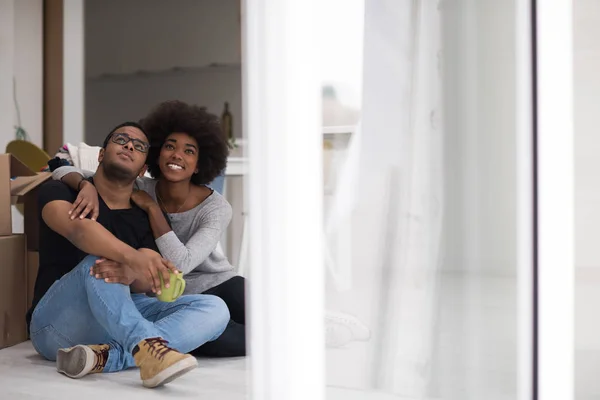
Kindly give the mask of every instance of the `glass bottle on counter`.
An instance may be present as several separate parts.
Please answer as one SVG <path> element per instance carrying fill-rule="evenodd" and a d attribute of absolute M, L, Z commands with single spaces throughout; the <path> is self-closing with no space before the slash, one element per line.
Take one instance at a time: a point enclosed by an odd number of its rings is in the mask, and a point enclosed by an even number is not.
<path fill-rule="evenodd" d="M 224 110 L 221 117 L 221 125 L 223 133 L 228 142 L 232 142 L 234 138 L 233 135 L 233 119 L 232 115 L 229 110 L 229 103 L 225 102 L 224 106 Z"/>

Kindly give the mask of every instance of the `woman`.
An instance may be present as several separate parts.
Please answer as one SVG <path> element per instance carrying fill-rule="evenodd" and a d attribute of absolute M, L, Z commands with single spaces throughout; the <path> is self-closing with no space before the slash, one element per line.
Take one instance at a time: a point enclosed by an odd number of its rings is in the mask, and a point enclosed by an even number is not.
<path fill-rule="evenodd" d="M 157 106 L 141 123 L 148 135 L 151 146 L 147 160 L 148 170 L 154 179 L 145 178 L 137 180 L 139 191 L 134 192 L 132 200 L 148 213 L 157 245 L 162 255 L 174 263 L 184 274 L 186 281 L 186 293 L 199 293 L 212 294 L 222 298 L 229 307 L 231 321 L 221 337 L 200 347 L 195 353 L 214 357 L 245 356 L 245 325 L 244 278 L 236 275 L 234 268 L 223 254 L 216 249 L 231 219 L 232 209 L 223 196 L 206 186 L 222 173 L 226 166 L 228 151 L 227 143 L 221 131 L 219 119 L 202 108 L 177 101 L 168 101 Z M 92 220 L 97 216 L 97 194 L 92 185 L 84 185 L 73 207 L 71 218 L 84 217 L 91 211 Z M 62 167 L 54 171 L 53 177 L 64 181 L 77 189 L 83 172 L 72 167 Z M 79 178 L 73 180 L 73 173 Z"/>

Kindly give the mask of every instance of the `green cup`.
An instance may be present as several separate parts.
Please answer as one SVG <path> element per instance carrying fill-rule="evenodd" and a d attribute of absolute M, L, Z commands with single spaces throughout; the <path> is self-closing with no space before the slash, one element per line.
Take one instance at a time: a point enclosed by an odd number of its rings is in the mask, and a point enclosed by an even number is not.
<path fill-rule="evenodd" d="M 185 289 L 185 281 L 181 273 L 176 274 L 170 271 L 170 287 L 166 288 L 163 281 L 162 275 L 159 275 L 160 280 L 161 284 L 161 294 L 156 297 L 163 302 L 172 302 L 182 295 Z"/>

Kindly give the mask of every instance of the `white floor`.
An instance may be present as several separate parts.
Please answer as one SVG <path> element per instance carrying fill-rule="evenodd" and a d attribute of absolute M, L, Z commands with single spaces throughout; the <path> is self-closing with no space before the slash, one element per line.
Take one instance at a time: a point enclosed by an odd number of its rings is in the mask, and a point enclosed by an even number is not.
<path fill-rule="evenodd" d="M 19 400 L 32 399 L 70 399 L 75 398 L 89 400 L 126 398 L 130 400 L 159 398 L 194 399 L 202 398 L 206 399 L 235 400 L 250 398 L 247 392 L 247 359 L 242 358 L 230 359 L 199 359 L 199 368 L 164 387 L 157 389 L 146 389 L 141 386 L 138 371 L 134 369 L 119 373 L 91 375 L 79 380 L 70 379 L 56 372 L 54 363 L 45 360 L 37 354 L 29 341 L 0 351 L 0 387 L 2 391 L 1 399 Z M 335 387 L 328 387 L 327 394 L 328 399 L 351 400 L 403 400 L 402 398 L 383 393 Z"/>
<path fill-rule="evenodd" d="M 199 399 L 239 400 L 246 398 L 246 358 L 227 359 L 199 359 L 199 368 L 159 389 L 146 389 L 141 386 L 138 369 L 134 369 L 118 373 L 92 375 L 78 380 L 70 379 L 56 372 L 54 363 L 46 361 L 35 352 L 29 341 L 0 351 L 0 387 L 2 392 L 0 398 L 13 400 L 30 399 L 83 399 L 87 400 L 104 399 L 149 399 L 156 398 Z"/>
<path fill-rule="evenodd" d="M 514 277 L 484 276 L 476 274 L 448 273 L 442 275 L 438 289 L 439 301 L 432 346 L 428 355 L 428 399 L 451 400 L 515 400 L 517 388 L 516 281 Z M 79 380 L 71 380 L 57 373 L 53 363 L 43 360 L 32 348 L 30 342 L 0 351 L 0 399 L 63 399 L 78 398 L 89 400 L 113 398 L 144 399 L 167 396 L 182 399 L 200 398 L 226 400 L 248 399 L 249 362 L 247 358 L 225 359 L 199 359 L 199 368 L 163 388 L 152 390 L 142 388 L 137 370 L 111 374 L 98 374 Z M 596 314 L 600 304 L 600 270 L 578 276 L 576 291 L 577 302 L 576 345 L 576 400 L 600 399 L 600 325 Z M 327 400 L 401 400 L 400 396 L 373 390 L 372 378 L 377 366 L 373 366 L 371 356 L 377 344 L 373 340 L 366 343 L 353 343 L 345 348 L 327 350 Z M 406 377 L 397 372 L 394 377 L 401 380 Z M 373 335 L 377 336 L 379 327 L 373 326 Z M 348 302 L 348 308 L 359 309 Z"/>
<path fill-rule="evenodd" d="M 429 399 L 454 400 L 505 400 L 514 399 L 516 376 L 516 303 L 513 278 L 485 277 L 467 274 L 444 274 L 439 290 L 439 313 L 427 356 L 430 367 Z M 145 399 L 165 395 L 183 399 L 200 398 L 227 400 L 247 398 L 249 368 L 247 359 L 199 359 L 200 368 L 156 391 L 141 388 L 137 369 L 119 373 L 93 375 L 80 380 L 71 380 L 57 373 L 53 363 L 44 360 L 36 354 L 29 342 L 0 351 L 0 386 L 7 399 L 60 399 L 76 397 L 87 400 L 104 399 L 108 396 L 133 399 Z M 342 349 L 328 349 L 327 354 L 327 400 L 400 400 L 404 394 L 380 388 L 373 384 L 373 377 L 380 368 L 373 364 L 372 356 L 377 346 L 376 339 L 366 343 L 356 342 Z M 371 297 L 375 287 L 370 285 L 356 290 L 350 301 L 342 301 L 339 307 L 359 311 L 361 305 L 367 312 L 377 305 L 364 300 Z M 373 336 L 377 337 L 382 327 L 372 326 Z M 402 373 L 396 373 L 392 379 L 403 379 Z M 359 313 L 360 318 L 368 322 L 368 317 Z M 382 369 L 394 367 L 392 363 Z"/>

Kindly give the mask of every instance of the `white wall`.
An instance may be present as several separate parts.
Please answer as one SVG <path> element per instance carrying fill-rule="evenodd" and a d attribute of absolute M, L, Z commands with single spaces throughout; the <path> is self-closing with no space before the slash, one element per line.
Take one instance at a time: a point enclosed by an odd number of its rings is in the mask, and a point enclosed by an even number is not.
<path fill-rule="evenodd" d="M 19 105 L 22 125 L 27 132 L 31 141 L 41 147 L 43 139 L 42 131 L 43 117 L 43 0 L 20 0 L 14 1 L 15 13 L 14 36 L 15 48 L 14 71 L 17 83 L 17 97 Z"/>
<path fill-rule="evenodd" d="M 14 61 L 14 0 L 0 0 L 0 152 L 4 152 L 6 145 L 14 136 L 13 103 L 12 96 Z"/>
<path fill-rule="evenodd" d="M 241 59 L 240 40 L 239 0 L 179 0 L 175 1 L 155 0 L 86 0 L 86 48 L 94 51 L 86 51 L 86 68 L 88 77 L 104 73 L 129 73 L 141 70 L 163 70 L 174 66 L 187 67 L 204 66 L 211 63 L 239 64 Z"/>
<path fill-rule="evenodd" d="M 574 85 L 575 157 L 575 253 L 576 269 L 575 306 L 575 337 L 576 359 L 575 370 L 576 392 L 578 398 L 598 398 L 600 394 L 600 383 L 597 378 L 598 366 L 598 350 L 600 350 L 600 325 L 598 321 L 598 306 L 600 302 L 600 127 L 598 123 L 600 112 L 600 3 L 595 0 L 575 0 L 574 5 L 574 63 L 573 67 Z"/>
<path fill-rule="evenodd" d="M 0 150 L 3 153 L 7 143 L 15 138 L 15 131 L 14 126 L 17 122 L 17 116 L 13 96 L 13 75 L 16 79 L 17 85 L 16 93 L 21 115 L 21 123 L 29 135 L 31 141 L 37 145 L 42 146 L 42 125 L 43 111 L 42 107 L 43 77 L 42 0 L 1 0 L 0 5 Z"/>
<path fill-rule="evenodd" d="M 445 194 L 446 198 L 445 219 L 445 259 L 444 266 L 447 270 L 466 271 L 511 275 L 516 274 L 516 141 L 515 98 L 516 94 L 515 61 L 515 15 L 513 2 L 483 2 L 463 0 L 446 9 L 444 22 L 445 122 Z"/>
<path fill-rule="evenodd" d="M 85 52 L 84 44 L 85 36 L 85 27 L 84 0 L 63 0 L 64 4 L 63 19 L 63 131 L 63 143 L 79 143 L 85 140 L 85 123 L 84 119 L 85 109 L 85 68 L 84 64 Z"/>
<path fill-rule="evenodd" d="M 600 2 L 593 0 L 574 0 L 574 25 L 573 39 L 574 63 L 573 67 L 574 87 L 575 157 L 575 252 L 576 274 L 575 299 L 575 370 L 576 398 L 596 398 L 600 397 L 600 382 L 597 378 L 599 364 L 598 351 L 600 351 L 600 325 L 598 318 L 598 307 L 600 303 L 600 128 L 598 116 L 600 115 Z"/>
<path fill-rule="evenodd" d="M 125 120 L 137 120 L 147 114 L 150 109 L 162 101 L 176 99 L 208 107 L 209 111 L 221 116 L 225 101 L 229 102 L 234 119 L 234 134 L 240 138 L 242 134 L 239 1 L 181 0 L 170 2 L 159 0 L 145 1 L 143 8 L 137 0 L 119 0 L 95 1 L 87 0 L 85 9 L 86 77 L 85 113 L 86 143 L 99 145 L 112 127 Z M 206 67 L 212 64 L 225 65 L 217 68 Z M 178 72 L 169 71 L 177 67 L 185 69 Z"/>
<path fill-rule="evenodd" d="M 241 70 L 237 68 L 227 68 L 215 70 L 204 70 L 182 73 L 171 73 L 147 76 L 131 76 L 123 78 L 88 79 L 86 86 L 86 143 L 99 146 L 110 130 L 119 123 L 129 120 L 136 121 L 147 114 L 151 108 L 163 101 L 176 99 L 208 107 L 210 111 L 220 116 L 225 101 L 230 102 L 230 109 L 234 118 L 234 129 L 237 137 L 241 137 L 242 116 L 241 111 Z"/>
<path fill-rule="evenodd" d="M 580 268 L 600 268 L 600 126 L 599 122 L 600 106 L 600 2 L 593 0 L 576 0 L 574 4 L 574 108 L 575 130 L 575 185 L 576 195 L 575 200 L 576 220 L 575 224 L 576 252 L 576 265 Z"/>

